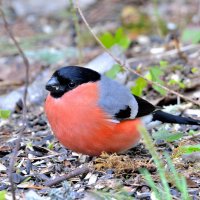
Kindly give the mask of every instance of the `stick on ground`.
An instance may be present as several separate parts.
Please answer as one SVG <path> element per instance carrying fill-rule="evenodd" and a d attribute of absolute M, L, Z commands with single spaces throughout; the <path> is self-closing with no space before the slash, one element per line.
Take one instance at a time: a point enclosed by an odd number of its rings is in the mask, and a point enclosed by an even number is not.
<path fill-rule="evenodd" d="M 17 140 L 16 141 L 15 147 L 11 156 L 9 165 L 8 174 L 9 179 L 11 186 L 12 199 L 14 200 L 16 199 L 15 192 L 15 186 L 13 182 L 13 178 L 12 175 L 14 166 L 18 151 L 20 147 L 20 143 L 24 132 L 27 126 L 27 104 L 26 106 L 27 97 L 29 82 L 29 69 L 30 67 L 29 62 L 22 49 L 17 41 L 14 36 L 14 35 L 11 30 L 7 21 L 3 10 L 1 0 L 0 3 L 0 14 L 2 18 L 4 25 L 4 27 L 9 36 L 10 37 L 23 60 L 25 67 L 25 72 L 26 70 L 25 77 L 25 86 L 23 98 L 23 115 L 22 113 L 23 124 L 22 128 L 19 131 L 19 135 Z"/>
<path fill-rule="evenodd" d="M 44 185 L 50 187 L 56 184 L 60 183 L 65 180 L 67 180 L 74 177 L 87 173 L 92 170 L 88 167 L 90 166 L 85 165 L 79 168 L 77 168 L 69 173 L 65 175 L 61 176 L 58 177 L 52 180 L 45 182 Z"/>

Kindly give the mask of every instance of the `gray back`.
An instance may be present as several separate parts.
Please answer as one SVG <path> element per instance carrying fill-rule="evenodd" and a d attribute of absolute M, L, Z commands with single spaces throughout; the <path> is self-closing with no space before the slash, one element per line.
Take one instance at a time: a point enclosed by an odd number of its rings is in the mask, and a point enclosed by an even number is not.
<path fill-rule="evenodd" d="M 116 116 L 116 114 L 120 112 L 120 110 L 123 110 L 127 108 L 127 106 L 129 106 L 131 110 L 131 114 L 129 118 L 128 116 L 128 119 L 134 119 L 136 116 L 138 112 L 138 104 L 135 98 L 131 93 L 128 88 L 120 84 L 114 80 L 110 79 L 105 76 L 102 75 L 101 77 L 101 81 L 99 82 L 100 86 L 100 97 L 99 104 L 103 109 L 112 119 L 116 119 L 115 114 Z M 121 119 L 117 119 L 118 120 L 120 120 Z"/>

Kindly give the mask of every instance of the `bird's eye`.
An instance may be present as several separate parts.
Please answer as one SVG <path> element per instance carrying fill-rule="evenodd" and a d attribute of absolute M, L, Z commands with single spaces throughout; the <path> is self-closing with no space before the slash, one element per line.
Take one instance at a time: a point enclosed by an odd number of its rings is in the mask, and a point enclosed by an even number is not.
<path fill-rule="evenodd" d="M 73 88 L 77 85 L 73 82 L 69 82 L 68 84 L 69 88 Z"/>

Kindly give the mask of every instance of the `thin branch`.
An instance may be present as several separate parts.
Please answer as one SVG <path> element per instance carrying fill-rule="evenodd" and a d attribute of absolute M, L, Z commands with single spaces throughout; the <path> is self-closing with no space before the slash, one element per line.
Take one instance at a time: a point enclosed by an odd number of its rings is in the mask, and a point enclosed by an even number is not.
<path fill-rule="evenodd" d="M 52 158 L 56 156 L 62 155 L 62 153 L 56 153 L 56 154 L 44 156 L 38 157 L 28 158 L 26 158 L 24 159 L 35 160 L 33 161 L 38 160 L 43 160 L 47 158 Z M 64 153 L 63 152 L 63 154 L 64 154 Z"/>
<path fill-rule="evenodd" d="M 90 26 L 85 17 L 83 14 L 82 9 L 81 11 L 80 7 L 78 3 L 78 0 L 76 0 L 76 7 L 83 21 L 90 32 L 95 39 L 98 43 L 104 50 L 106 52 L 115 60 L 115 62 L 122 66 L 125 69 L 133 73 L 147 81 L 148 83 L 156 85 L 170 93 L 175 94 L 177 96 L 181 97 L 181 98 L 191 102 L 195 104 L 200 106 L 200 102 L 198 102 L 179 93 L 168 88 L 164 86 L 159 84 L 159 83 L 152 81 L 149 80 L 135 70 L 126 65 L 119 59 L 114 55 L 107 49 L 96 35 Z"/>
<path fill-rule="evenodd" d="M 11 186 L 12 197 L 13 199 L 14 200 L 16 199 L 15 192 L 15 186 L 14 186 L 12 174 L 14 166 L 18 151 L 20 147 L 20 143 L 24 132 L 27 126 L 27 102 L 27 97 L 29 81 L 29 69 L 30 67 L 29 62 L 27 58 L 24 53 L 19 44 L 15 38 L 10 28 L 5 16 L 4 12 L 2 8 L 2 3 L 0 6 L 0 13 L 3 20 L 5 30 L 6 30 L 9 36 L 13 42 L 23 60 L 25 67 L 25 72 L 26 70 L 25 77 L 25 86 L 23 98 L 23 112 L 22 116 L 23 122 L 22 128 L 20 130 L 18 138 L 16 141 L 16 144 L 10 159 L 9 167 L 8 172 L 9 179 Z"/>
<path fill-rule="evenodd" d="M 76 46 L 78 47 L 79 55 L 78 60 L 79 64 L 81 64 L 83 59 L 82 47 L 83 47 L 81 39 L 80 25 L 79 24 L 78 14 L 74 6 L 74 4 L 73 0 L 69 0 L 70 4 L 70 8 L 72 16 L 72 20 L 74 25 L 75 32 L 77 40 L 78 41 L 75 41 Z"/>
<path fill-rule="evenodd" d="M 46 186 L 50 187 L 61 182 L 65 180 L 67 180 L 74 177 L 87 173 L 90 171 L 91 171 L 91 170 L 88 165 L 85 165 L 80 168 L 77 168 L 69 173 L 62 176 L 60 176 L 52 180 L 47 181 L 43 184 Z"/>

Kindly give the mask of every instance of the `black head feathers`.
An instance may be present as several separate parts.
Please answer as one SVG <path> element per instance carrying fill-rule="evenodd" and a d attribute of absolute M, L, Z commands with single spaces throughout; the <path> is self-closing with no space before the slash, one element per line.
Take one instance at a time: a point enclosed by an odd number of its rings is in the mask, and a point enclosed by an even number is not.
<path fill-rule="evenodd" d="M 54 72 L 54 73 L 49 81 L 47 82 L 46 87 L 47 90 L 50 91 L 51 96 L 58 98 L 62 96 L 65 93 L 84 83 L 90 82 L 94 82 L 100 80 L 101 76 L 99 73 L 93 70 L 87 68 L 76 66 L 67 66 L 69 67 L 65 67 L 61 68 Z"/>

